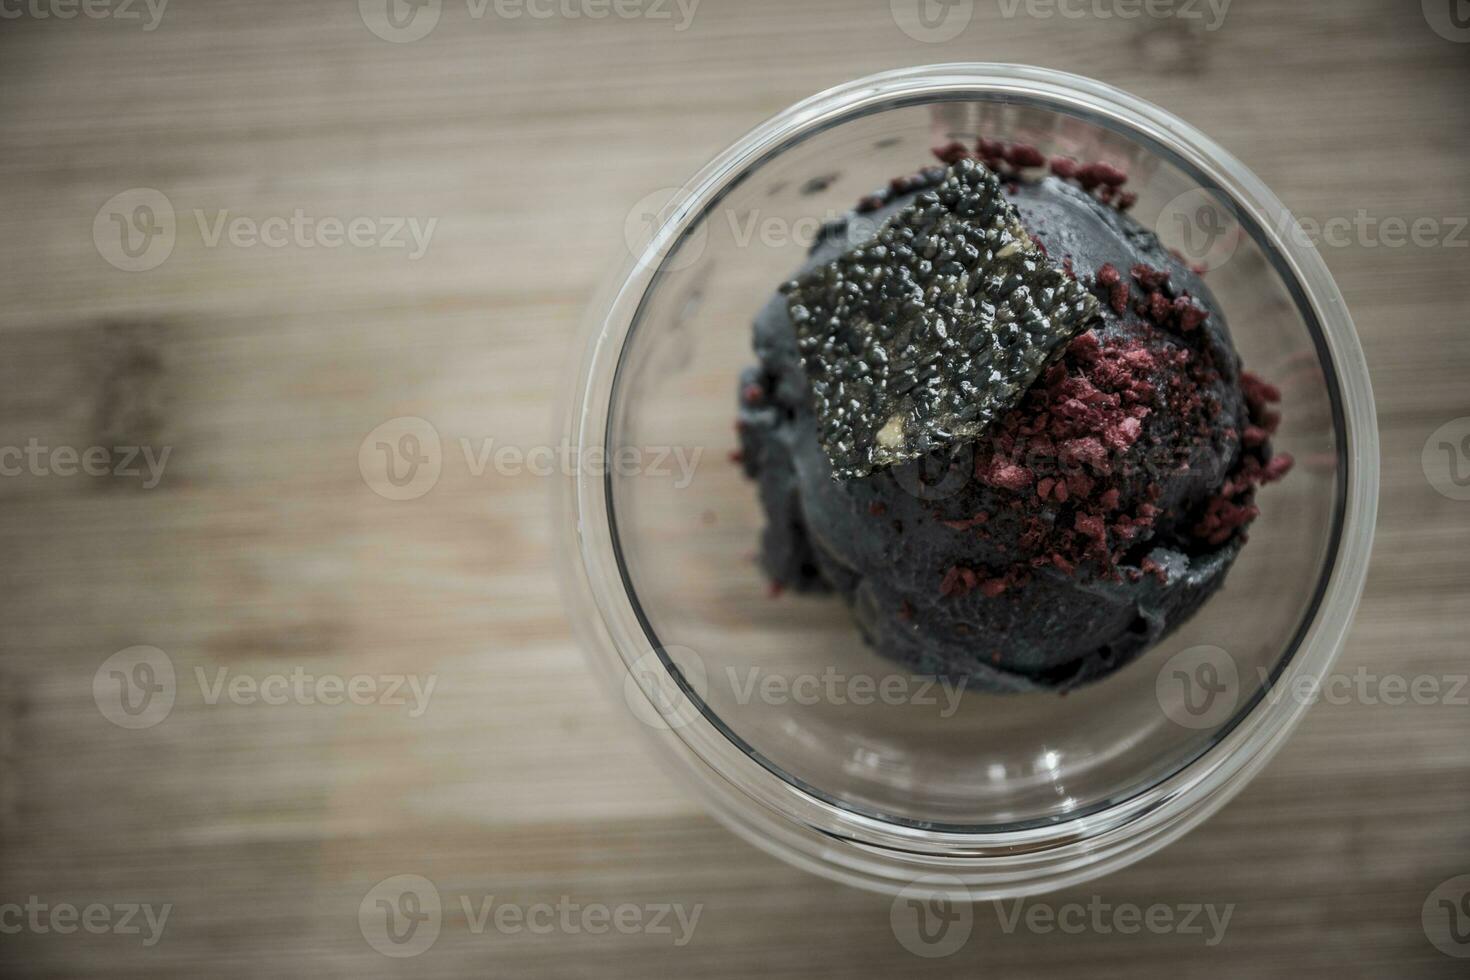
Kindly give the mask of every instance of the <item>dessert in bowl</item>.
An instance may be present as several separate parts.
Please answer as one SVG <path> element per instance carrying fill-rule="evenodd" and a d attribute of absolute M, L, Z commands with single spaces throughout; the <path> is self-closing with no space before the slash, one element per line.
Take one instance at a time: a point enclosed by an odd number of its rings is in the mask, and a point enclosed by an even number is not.
<path fill-rule="evenodd" d="M 842 593 L 875 650 L 917 671 L 989 691 L 1067 690 L 1109 675 L 1181 625 L 1223 583 L 1257 513 L 1255 487 L 1284 477 L 1295 461 L 1269 444 L 1280 422 L 1278 389 L 1240 367 L 1225 317 L 1195 268 L 1127 213 L 1135 202 L 1123 170 L 980 137 L 973 147 L 955 140 L 935 150 L 949 164 L 902 177 L 825 227 L 800 273 L 757 317 L 755 344 L 759 359 L 740 385 L 741 460 L 759 485 L 767 518 L 761 559 L 775 587 Z"/>
<path fill-rule="evenodd" d="M 1324 673 L 1342 640 L 1363 580 L 1376 496 L 1376 437 L 1366 371 L 1346 310 L 1320 259 L 1285 233 L 1290 216 L 1259 182 L 1215 144 L 1163 111 L 1086 78 L 1015 66 L 947 65 L 883 74 L 821 94 L 762 125 L 683 188 L 596 306 L 569 416 L 569 437 L 581 452 L 651 464 L 584 468 L 564 486 L 565 578 L 570 608 L 595 661 L 716 814 L 744 835 L 797 864 L 861 886 L 897 891 L 917 881 L 969 898 L 1035 893 L 1102 873 L 1152 851 L 1207 816 L 1264 764 L 1304 709 L 1288 685 Z M 652 463 L 676 450 L 699 463 L 687 475 Z"/>

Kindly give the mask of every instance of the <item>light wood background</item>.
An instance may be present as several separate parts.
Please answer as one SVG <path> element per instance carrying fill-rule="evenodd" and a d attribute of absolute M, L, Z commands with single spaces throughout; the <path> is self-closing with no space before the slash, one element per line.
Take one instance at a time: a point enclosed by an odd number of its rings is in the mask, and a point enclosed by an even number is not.
<path fill-rule="evenodd" d="M 173 903 L 163 940 L 86 933 L 0 935 L 0 970 L 28 976 L 1087 976 L 1464 976 L 1464 963 L 1437 952 L 1422 931 L 1420 908 L 1435 885 L 1470 868 L 1470 707 L 1321 704 L 1255 784 L 1189 839 L 1102 882 L 1051 901 L 1235 902 L 1226 941 L 1210 949 L 1197 936 L 1004 934 L 983 905 L 969 946 L 948 960 L 919 960 L 893 938 L 887 899 L 827 883 L 768 859 L 715 824 L 656 765 L 588 674 L 566 628 L 549 557 L 547 480 L 471 474 L 448 462 L 434 492 L 414 502 L 389 502 L 365 487 L 356 462 L 363 435 L 392 416 L 424 415 L 445 438 L 544 444 L 581 308 L 622 249 L 624 215 L 649 190 L 675 184 L 761 119 L 826 86 L 883 68 L 948 60 L 1018 61 L 1069 69 L 1124 86 L 1196 123 L 1245 161 L 1302 217 L 1449 218 L 1470 214 L 1470 47 L 1438 37 L 1413 2 L 1235 2 L 1216 32 L 1184 21 L 1012 16 L 985 0 L 958 39 L 923 44 L 897 28 L 887 0 L 703 0 L 686 31 L 669 21 L 472 17 L 455 1 L 427 39 L 391 44 L 368 32 L 354 2 L 174 2 L 152 32 L 126 19 L 0 18 L 0 445 L 173 447 L 163 483 L 146 491 L 134 479 L 21 475 L 0 482 L 0 902 Z M 1468 414 L 1470 252 L 1463 247 L 1326 248 L 1373 367 L 1383 439 L 1383 498 L 1374 567 L 1341 669 L 1443 676 L 1467 671 L 1470 505 L 1435 493 L 1420 466 L 1421 447 L 1438 425 Z M 513 902 L 704 904 L 688 946 L 650 935 L 475 935 L 452 907 L 434 947 L 415 959 L 384 958 L 359 933 L 357 906 L 375 881 L 406 872 L 433 878 L 450 906 L 463 894 Z M 431 248 L 421 261 L 391 250 L 204 247 L 192 210 L 262 218 L 300 208 L 313 215 L 438 217 Z M 194 668 L 260 677 L 276 672 L 437 675 L 431 709 L 206 704 Z M 180 674 L 178 701 L 162 724 L 132 732 L 107 722 L 93 701 L 92 675 L 110 654 L 139 643 L 166 650 Z M 109 197 L 134 186 L 162 190 L 180 215 L 174 253 L 151 272 L 119 272 L 94 247 L 92 220 Z"/>

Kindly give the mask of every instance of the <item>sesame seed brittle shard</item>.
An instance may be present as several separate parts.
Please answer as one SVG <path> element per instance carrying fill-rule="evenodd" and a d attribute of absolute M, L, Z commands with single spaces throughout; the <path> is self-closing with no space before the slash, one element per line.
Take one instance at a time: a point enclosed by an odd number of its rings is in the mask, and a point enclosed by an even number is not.
<path fill-rule="evenodd" d="M 851 479 L 976 438 L 1012 407 L 1072 338 L 1086 330 L 1099 316 L 1098 300 L 1079 283 L 1053 264 L 1024 230 L 996 175 L 974 160 L 960 160 L 938 184 L 884 222 L 875 237 L 783 287 L 816 411 L 820 439 L 837 479 Z"/>

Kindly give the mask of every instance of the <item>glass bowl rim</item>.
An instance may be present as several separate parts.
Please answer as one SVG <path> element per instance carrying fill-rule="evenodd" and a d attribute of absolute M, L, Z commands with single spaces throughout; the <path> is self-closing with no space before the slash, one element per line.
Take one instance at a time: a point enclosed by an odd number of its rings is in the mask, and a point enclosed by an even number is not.
<path fill-rule="evenodd" d="M 647 728 L 718 817 L 747 838 L 793 863 L 852 884 L 890 892 L 925 877 L 930 891 L 971 899 L 1033 894 L 1096 876 L 1145 856 L 1191 829 L 1240 790 L 1278 749 L 1308 706 L 1303 699 L 1255 696 L 1213 744 L 1171 774 L 1125 799 L 1067 818 L 1019 828 L 962 828 L 887 819 L 837 803 L 764 762 L 703 709 L 676 719 L 669 712 L 686 698 L 682 680 L 656 645 L 627 580 L 617 542 L 611 504 L 611 475 L 578 467 L 559 485 L 560 575 L 573 625 L 603 679 L 631 700 L 653 693 L 648 704 L 670 723 Z M 1223 149 L 1174 115 L 1121 90 L 1082 76 L 1024 65 L 953 63 L 892 70 L 857 79 L 804 100 L 762 124 L 715 158 L 677 193 L 645 250 L 630 257 L 589 308 L 586 341 L 562 427 L 579 460 L 591 449 L 609 450 L 619 366 L 646 297 L 659 280 L 661 263 L 735 184 L 790 146 L 844 121 L 909 105 L 996 98 L 1056 106 L 1169 152 L 1242 216 L 1316 328 L 1314 338 L 1334 402 L 1334 426 L 1343 439 L 1333 549 L 1312 611 L 1282 658 L 1270 687 L 1288 690 L 1303 677 L 1322 678 L 1342 645 L 1365 581 L 1378 494 L 1378 435 L 1366 362 L 1343 299 L 1319 254 L 1300 237 L 1285 233 L 1295 221 L 1259 179 Z M 630 685 L 637 663 L 652 654 L 663 664 L 654 693 Z"/>

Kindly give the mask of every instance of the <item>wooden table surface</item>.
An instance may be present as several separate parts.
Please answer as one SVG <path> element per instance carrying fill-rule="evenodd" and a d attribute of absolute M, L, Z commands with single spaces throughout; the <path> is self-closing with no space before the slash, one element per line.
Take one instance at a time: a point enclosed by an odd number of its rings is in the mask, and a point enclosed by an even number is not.
<path fill-rule="evenodd" d="M 587 671 L 565 623 L 551 562 L 547 480 L 446 465 L 434 492 L 408 504 L 366 487 L 357 462 L 364 435 L 387 418 L 422 415 L 446 438 L 546 444 L 582 307 L 623 249 L 624 216 L 649 191 L 676 183 L 763 118 L 819 89 L 884 68 L 952 60 L 1016 61 L 1069 69 L 1127 88 L 1194 122 L 1241 158 L 1301 217 L 1433 218 L 1444 229 L 1470 213 L 1470 47 L 1433 30 L 1416 2 L 1235 2 L 1216 31 L 1200 19 L 1100 17 L 1128 4 L 1015 5 L 981 0 L 960 36 L 937 43 L 906 34 L 884 0 L 707 0 L 666 19 L 514 16 L 446 0 L 428 37 L 396 44 L 380 0 L 191 2 L 64 18 L 66 0 L 0 4 L 0 447 L 170 447 L 162 477 L 68 474 L 65 454 L 12 466 L 0 490 L 0 961 L 7 976 L 640 976 L 1464 976 L 1464 964 L 1431 945 L 1420 912 L 1437 885 L 1470 869 L 1470 706 L 1321 704 L 1249 789 L 1184 841 L 1104 881 L 1050 897 L 1049 902 L 1235 903 L 1223 943 L 1183 935 L 1003 931 L 989 904 L 977 908 L 971 941 L 950 958 L 923 960 L 895 941 L 888 899 L 824 882 L 759 853 L 713 822 L 661 769 Z M 1340 670 L 1450 677 L 1467 671 L 1470 504 L 1435 491 L 1420 460 L 1434 430 L 1470 412 L 1470 255 L 1465 236 L 1428 245 L 1349 244 L 1322 249 L 1356 318 L 1376 385 L 1384 490 L 1373 567 Z M 480 929 L 461 912 L 460 896 L 506 903 L 702 907 L 690 942 L 667 935 Z M 220 211 L 254 221 L 303 215 L 437 218 L 426 255 L 408 247 L 273 247 L 211 232 Z M 421 956 L 391 959 L 368 942 L 357 918 L 375 883 L 401 873 L 431 878 L 445 902 L 441 935 Z M 293 675 L 436 677 L 430 710 L 390 704 L 261 703 L 246 690 L 210 699 L 210 684 Z M 161 649 L 177 672 L 177 698 L 166 718 L 102 713 L 114 666 L 133 679 L 137 645 Z M 168 257 L 124 254 L 112 212 L 145 221 L 136 188 L 158 190 L 177 214 Z M 25 904 L 103 909 L 96 935 L 48 915 L 19 926 Z M 121 927 L 126 903 L 172 908 L 157 942 Z"/>

